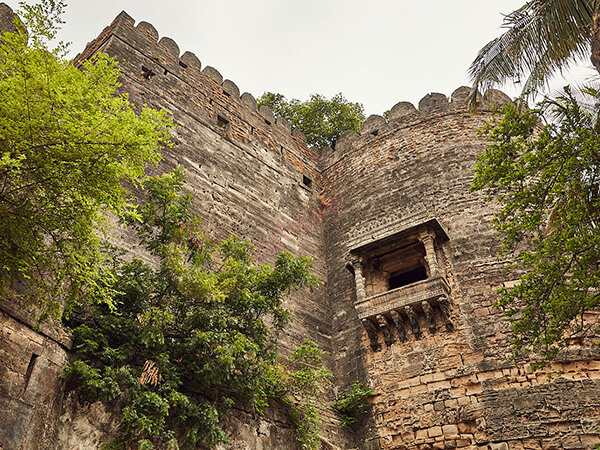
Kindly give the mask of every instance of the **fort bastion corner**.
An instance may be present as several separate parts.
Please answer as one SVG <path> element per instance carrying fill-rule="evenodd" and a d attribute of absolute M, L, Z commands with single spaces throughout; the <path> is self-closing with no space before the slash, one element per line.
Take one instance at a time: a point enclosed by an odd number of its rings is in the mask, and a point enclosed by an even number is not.
<path fill-rule="evenodd" d="M 344 427 L 326 404 L 321 408 L 323 448 L 352 449 L 590 449 L 600 440 L 600 352 L 583 344 L 574 345 L 552 369 L 563 374 L 549 379 L 548 372 L 533 371 L 528 361 L 511 362 L 509 325 L 495 305 L 494 290 L 514 280 L 503 274 L 504 265 L 494 258 L 499 239 L 490 227 L 494 206 L 469 189 L 476 158 L 487 145 L 477 132 L 490 117 L 490 111 L 510 101 L 502 92 L 490 90 L 481 100 L 482 111 L 475 115 L 467 113 L 468 87 L 460 87 L 449 96 L 428 93 L 416 106 L 400 101 L 390 110 L 389 121 L 375 115 L 366 119 L 360 134 L 347 130 L 334 148 L 308 148 L 304 136 L 266 107 L 257 107 L 256 100 L 189 51 L 182 52 L 172 38 L 162 37 L 150 23 L 137 22 L 123 11 L 75 60 L 79 61 L 102 51 L 119 61 L 122 87 L 133 103 L 166 109 L 177 126 L 173 147 L 165 150 L 159 172 L 182 166 L 188 175 L 187 191 L 195 196 L 194 210 L 216 239 L 234 233 L 255 243 L 261 260 L 269 263 L 281 251 L 314 258 L 313 273 L 325 282 L 317 291 L 292 295 L 287 304 L 297 317 L 281 344 L 287 350 L 309 337 L 330 353 L 325 362 L 335 376 L 335 386 L 325 400 L 330 404 L 338 392 L 359 379 L 374 390 L 369 417 L 352 428 Z M 95 448 L 114 434 L 118 425 L 114 413 L 97 404 L 82 406 L 65 390 L 60 374 L 70 358 L 69 336 L 56 329 L 36 329 L 9 301 L 0 302 L 0 449 Z M 232 438 L 227 448 L 295 449 L 292 426 L 276 409 L 261 417 L 235 407 L 226 421 Z M 0 25 L 12 24 L 12 10 L 0 2 Z M 127 249 L 129 236 L 117 237 Z"/>

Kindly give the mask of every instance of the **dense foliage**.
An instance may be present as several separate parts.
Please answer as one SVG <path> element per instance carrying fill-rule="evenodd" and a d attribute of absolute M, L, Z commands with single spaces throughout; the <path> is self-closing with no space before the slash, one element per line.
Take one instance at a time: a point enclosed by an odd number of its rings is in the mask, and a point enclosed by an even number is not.
<path fill-rule="evenodd" d="M 81 358 L 66 370 L 67 380 L 88 400 L 116 400 L 122 407 L 120 440 L 114 444 L 119 448 L 167 448 L 211 446 L 228 438 L 218 425 L 223 413 L 236 401 L 245 402 L 260 409 L 266 405 L 270 393 L 289 390 L 285 382 L 277 389 L 279 368 L 276 335 L 291 319 L 290 313 L 282 306 L 283 297 L 301 286 L 313 287 L 318 282 L 309 272 L 310 260 L 294 258 L 283 252 L 273 266 L 256 264 L 252 257 L 253 248 L 250 243 L 232 237 L 220 243 L 212 242 L 201 230 L 199 222 L 190 212 L 191 197 L 180 193 L 185 178 L 180 170 L 145 181 L 147 200 L 137 210 L 139 222 L 132 222 L 143 245 L 159 263 L 155 267 L 136 259 L 129 262 L 116 262 L 114 310 L 105 304 L 81 306 L 68 322 L 74 333 L 74 348 Z M 287 372 L 286 378 L 294 379 L 294 372 Z"/>
<path fill-rule="evenodd" d="M 359 103 L 348 102 L 340 93 L 329 99 L 321 95 L 313 94 L 309 100 L 302 102 L 296 99 L 288 100 L 282 95 L 266 91 L 258 100 L 258 105 L 267 105 L 272 109 L 276 117 L 284 117 L 291 126 L 303 132 L 309 145 L 321 147 L 326 146 L 334 147 L 340 135 L 347 130 L 353 130 L 359 133 L 365 118 L 363 106 Z"/>
<path fill-rule="evenodd" d="M 56 35 L 55 21 L 63 7 L 62 3 L 49 0 L 20 11 L 25 24 L 18 24 L 20 32 L 4 33 L 0 41 L 0 234 L 0 295 L 24 298 L 36 304 L 42 317 L 51 312 L 60 314 L 63 303 L 69 305 L 83 297 L 108 300 L 110 294 L 104 281 L 111 275 L 103 265 L 98 234 L 108 211 L 120 214 L 128 205 L 128 193 L 123 182 L 137 183 L 148 163 L 159 161 L 159 145 L 170 140 L 170 123 L 164 113 L 145 108 L 136 111 L 124 95 L 115 95 L 119 73 L 114 61 L 100 54 L 77 69 L 62 56 L 63 45 L 50 49 L 45 43 Z"/>
<path fill-rule="evenodd" d="M 542 365 L 555 357 L 571 336 L 582 336 L 594 331 L 597 324 L 584 321 L 584 312 L 600 309 L 600 230 L 600 137 L 596 121 L 598 104 L 591 113 L 574 99 L 568 89 L 565 95 L 534 110 L 521 110 L 511 105 L 504 108 L 504 116 L 488 125 L 485 129 L 490 145 L 477 164 L 473 189 L 484 189 L 491 199 L 497 199 L 502 206 L 493 223 L 502 236 L 502 256 L 514 260 L 509 269 L 523 273 L 517 286 L 501 290 L 500 306 L 504 307 L 513 324 L 514 342 L 517 351 L 540 352 Z M 558 120 L 541 126 L 546 114 L 551 114 Z"/>
<path fill-rule="evenodd" d="M 348 390 L 345 391 L 340 394 L 338 399 L 333 406 L 334 411 L 339 415 L 342 420 L 342 426 L 348 426 L 357 422 L 360 416 L 366 414 L 368 411 L 368 406 L 367 399 L 375 395 L 369 387 L 365 386 L 360 381 L 355 381 Z"/>

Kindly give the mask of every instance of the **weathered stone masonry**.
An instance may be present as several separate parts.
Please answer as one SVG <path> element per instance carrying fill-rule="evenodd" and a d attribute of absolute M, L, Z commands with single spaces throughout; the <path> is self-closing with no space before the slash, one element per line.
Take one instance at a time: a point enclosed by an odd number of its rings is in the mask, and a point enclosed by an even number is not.
<path fill-rule="evenodd" d="M 568 352 L 566 362 L 553 367 L 565 373 L 549 381 L 545 373 L 533 372 L 526 360 L 516 365 L 504 360 L 510 354 L 508 324 L 494 307 L 494 289 L 511 280 L 502 275 L 503 265 L 495 260 L 497 237 L 489 228 L 495 208 L 469 189 L 476 157 L 486 145 L 476 132 L 489 117 L 488 110 L 509 100 L 496 90 L 482 100 L 483 113 L 472 116 L 465 111 L 469 88 L 458 88 L 449 100 L 441 94 L 430 94 L 420 102 L 418 111 L 410 103 L 400 102 L 391 110 L 389 124 L 377 115 L 367 119 L 360 135 L 346 131 L 334 149 L 308 149 L 303 136 L 266 108 L 258 108 L 251 94 L 241 95 L 237 86 L 187 52 L 181 54 L 175 42 L 159 35 L 151 24 L 135 21 L 123 12 L 76 60 L 103 51 L 116 59 L 122 72 L 122 89 L 135 104 L 167 109 L 177 126 L 173 148 L 165 150 L 160 172 L 178 165 L 187 171 L 189 192 L 196 197 L 194 207 L 215 239 L 234 233 L 255 242 L 262 262 L 270 262 L 281 250 L 314 258 L 314 272 L 326 284 L 315 292 L 295 295 L 286 304 L 298 318 L 282 341 L 285 350 L 310 337 L 331 354 L 326 364 L 336 377 L 336 392 L 358 379 L 370 385 L 377 395 L 371 399 L 373 414 L 353 429 L 343 429 L 325 404 L 323 431 L 327 448 L 398 449 L 463 448 L 468 449 L 590 449 L 597 440 L 600 412 L 600 357 L 594 349 L 579 344 Z M 72 398 L 64 399 L 59 373 L 68 360 L 69 339 L 53 328 L 36 333 L 13 305 L 0 302 L 0 449 L 94 448 L 115 430 L 114 416 L 98 407 L 78 409 Z M 292 427 L 276 409 L 264 418 L 236 409 L 227 423 L 233 438 L 229 448 L 295 448 Z M 115 239 L 128 249 L 131 240 L 125 231 Z"/>

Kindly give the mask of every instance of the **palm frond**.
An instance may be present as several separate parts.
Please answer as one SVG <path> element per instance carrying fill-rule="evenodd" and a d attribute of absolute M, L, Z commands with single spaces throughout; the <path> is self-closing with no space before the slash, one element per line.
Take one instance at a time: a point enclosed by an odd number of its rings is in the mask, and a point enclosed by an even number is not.
<path fill-rule="evenodd" d="M 486 90 L 495 85 L 501 85 L 508 80 L 524 77 L 523 94 L 530 95 L 538 91 L 547 84 L 548 79 L 555 73 L 567 67 L 570 63 L 588 56 L 594 5 L 592 0 L 531 0 L 520 8 L 505 16 L 502 27 L 508 30 L 500 36 L 493 40 L 481 49 L 468 71 L 474 88 L 471 98 L 472 103 L 478 90 Z"/>

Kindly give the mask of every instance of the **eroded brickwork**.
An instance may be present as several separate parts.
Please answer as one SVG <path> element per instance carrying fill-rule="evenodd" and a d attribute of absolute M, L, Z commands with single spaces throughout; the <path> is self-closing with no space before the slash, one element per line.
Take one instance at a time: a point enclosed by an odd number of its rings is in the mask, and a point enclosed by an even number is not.
<path fill-rule="evenodd" d="M 0 450 L 22 449 L 56 449 L 56 436 L 59 425 L 58 417 L 61 411 L 63 384 L 60 374 L 67 361 L 67 349 L 48 336 L 35 331 L 28 325 L 7 314 L 0 309 Z"/>
<path fill-rule="evenodd" d="M 495 260 L 498 237 L 489 229 L 496 205 L 483 202 L 480 194 L 469 191 L 476 157 L 486 145 L 477 132 L 489 117 L 489 109 L 509 100 L 495 90 L 482 100 L 483 112 L 473 116 L 466 112 L 467 87 L 455 90 L 450 101 L 441 94 L 429 94 L 417 106 L 402 102 L 391 109 L 389 124 L 379 115 L 368 118 L 360 135 L 346 131 L 334 149 L 308 149 L 303 136 L 266 108 L 259 108 L 250 93 L 241 95 L 237 86 L 187 52 L 182 54 L 173 40 L 159 36 L 153 26 L 122 13 L 76 60 L 80 61 L 102 51 L 118 60 L 123 90 L 135 104 L 167 109 L 177 126 L 173 148 L 164 150 L 159 172 L 182 166 L 188 175 L 188 192 L 195 196 L 194 208 L 209 233 L 220 239 L 232 233 L 255 242 L 260 262 L 271 262 L 280 251 L 314 258 L 314 273 L 326 284 L 315 292 L 293 295 L 286 304 L 298 318 L 282 341 L 285 352 L 309 336 L 331 354 L 325 364 L 336 376 L 336 386 L 322 402 L 324 448 L 399 449 L 564 449 L 591 448 L 598 440 L 600 409 L 600 356 L 596 350 L 578 342 L 565 356 L 565 362 L 542 372 L 534 372 L 525 360 L 516 365 L 504 359 L 510 353 L 508 324 L 494 306 L 494 290 L 518 276 L 502 276 L 503 264 Z M 37 448 L 93 448 L 109 439 L 116 429 L 116 415 L 98 404 L 81 407 L 71 395 L 65 396 L 59 375 L 68 359 L 69 339 L 53 326 L 35 332 L 17 306 L 4 301 L 0 318 L 0 449 Z M 281 411 L 273 410 L 263 417 L 235 408 L 226 421 L 233 440 L 225 447 L 240 449 L 296 449 L 292 426 Z M 328 407 L 335 394 L 359 379 L 373 388 L 372 414 L 350 429 L 342 429 Z M 130 234 L 120 230 L 114 241 L 135 253 Z M 549 380 L 550 371 L 563 372 Z"/>
<path fill-rule="evenodd" d="M 392 112 L 389 125 L 376 116 L 368 120 L 360 136 L 347 132 L 323 172 L 329 194 L 341 207 L 327 218 L 326 238 L 330 268 L 329 287 L 333 316 L 333 341 L 339 377 L 366 380 L 377 394 L 372 400 L 374 412 L 372 429 L 364 438 L 386 449 L 475 448 L 484 449 L 589 448 L 597 441 L 598 411 L 597 351 L 587 348 L 572 348 L 567 365 L 552 368 L 566 373 L 549 381 L 547 373 L 533 372 L 527 363 L 516 365 L 504 359 L 510 354 L 508 326 L 501 313 L 493 307 L 495 290 L 508 280 L 502 274 L 503 265 L 495 260 L 497 237 L 489 228 L 495 205 L 483 202 L 479 193 L 469 192 L 476 156 L 483 151 L 485 143 L 476 133 L 490 114 L 468 115 L 464 103 L 467 90 L 462 88 L 454 93 L 450 102 L 436 94 L 423 98 L 418 112 L 408 104 L 400 104 Z M 393 238 L 408 249 L 401 230 L 413 230 L 435 218 L 447 234 L 447 239 L 434 239 L 437 264 L 450 289 L 438 290 L 434 276 L 369 298 L 369 291 L 361 292 L 356 269 L 348 270 L 353 257 L 364 249 L 385 269 L 387 254 L 393 254 Z M 452 326 L 445 328 L 443 311 L 433 299 L 419 308 L 422 299 L 447 298 Z M 496 92 L 484 102 L 484 109 L 508 100 Z M 365 325 L 358 320 L 370 311 L 379 315 Z M 373 270 L 367 256 L 362 259 L 362 270 Z M 377 257 L 377 245 L 385 251 Z"/>

